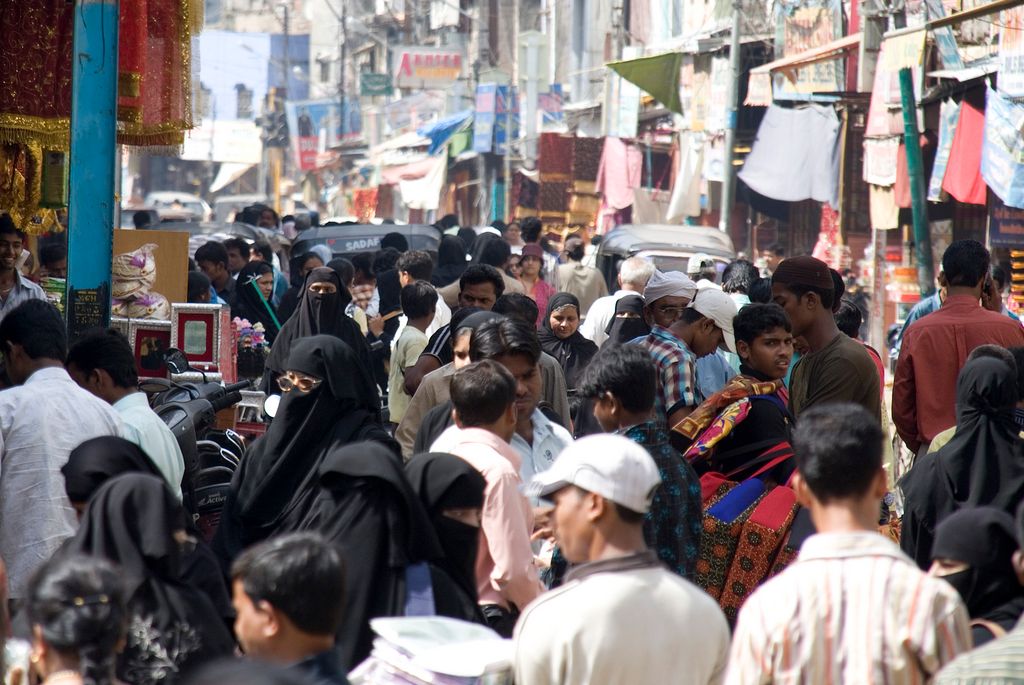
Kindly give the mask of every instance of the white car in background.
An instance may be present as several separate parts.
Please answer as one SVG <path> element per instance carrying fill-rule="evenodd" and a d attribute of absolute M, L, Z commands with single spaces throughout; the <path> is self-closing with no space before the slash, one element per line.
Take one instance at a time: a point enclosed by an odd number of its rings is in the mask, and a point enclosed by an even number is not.
<path fill-rule="evenodd" d="M 196 195 L 174 191 L 156 191 L 145 195 L 144 204 L 148 207 L 152 207 L 160 211 L 162 217 L 165 213 L 172 214 L 178 211 L 185 211 L 202 221 L 211 221 L 213 217 L 213 211 L 210 205 L 204 200 Z"/>

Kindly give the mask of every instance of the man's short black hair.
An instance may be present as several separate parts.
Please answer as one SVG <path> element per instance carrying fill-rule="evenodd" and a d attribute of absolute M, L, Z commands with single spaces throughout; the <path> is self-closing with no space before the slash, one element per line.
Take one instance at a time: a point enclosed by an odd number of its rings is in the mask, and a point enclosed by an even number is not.
<path fill-rule="evenodd" d="M 835 291 L 831 289 L 828 290 L 803 284 L 787 283 L 784 288 L 790 291 L 798 300 L 808 293 L 813 293 L 817 295 L 820 301 L 822 306 L 825 310 L 832 311 L 833 304 L 835 303 Z"/>
<path fill-rule="evenodd" d="M 244 239 L 235 237 L 224 240 L 223 243 L 226 250 L 237 250 L 241 257 L 246 260 L 250 259 L 251 249 L 248 243 Z"/>
<path fill-rule="evenodd" d="M 737 293 L 748 294 L 751 286 L 759 277 L 759 272 L 752 262 L 740 258 L 729 263 L 722 272 L 722 290 L 727 293 Z"/>
<path fill-rule="evenodd" d="M 334 258 L 326 265 L 333 269 L 338 275 L 342 283 L 346 288 L 351 287 L 355 273 L 355 268 L 352 262 L 344 258 Z"/>
<path fill-rule="evenodd" d="M 540 361 L 541 349 L 536 330 L 532 325 L 516 319 L 504 318 L 484 323 L 475 332 L 470 343 L 470 358 L 473 362 L 509 355 L 522 355 L 535 365 Z"/>
<path fill-rule="evenodd" d="M 1015 361 L 1018 395 L 1018 398 L 1024 398 L 1024 346 L 1008 348 Z M 1021 545 L 1024 546 L 1024 539 L 1021 539 Z"/>
<path fill-rule="evenodd" d="M 251 247 L 252 251 L 257 252 L 262 256 L 263 260 L 271 264 L 273 260 L 273 250 L 270 244 L 264 241 L 256 241 Z"/>
<path fill-rule="evenodd" d="M 394 268 L 401 254 L 398 250 L 392 247 L 386 247 L 377 252 L 373 257 L 372 271 L 375 276 L 379 275 Z"/>
<path fill-rule="evenodd" d="M 459 280 L 460 291 L 465 289 L 467 286 L 478 285 L 485 283 L 489 283 L 493 284 L 496 298 L 501 296 L 504 292 L 505 286 L 501 273 L 494 267 L 486 264 L 472 264 L 466 268 Z"/>
<path fill-rule="evenodd" d="M 987 249 L 979 242 L 975 240 L 958 240 L 951 243 L 944 253 L 942 259 L 942 266 L 948 286 L 957 287 L 975 287 L 988 274 L 990 266 L 990 255 Z"/>
<path fill-rule="evenodd" d="M 605 346 L 592 360 L 586 370 L 579 388 L 579 395 L 588 398 L 597 398 L 609 392 L 622 403 L 623 408 L 631 412 L 648 412 L 653 410 L 657 388 L 656 368 L 650 354 L 639 345 L 626 345 Z"/>
<path fill-rule="evenodd" d="M 798 471 L 816 498 L 823 503 L 864 496 L 868 493 L 882 466 L 883 435 L 878 418 L 859 405 L 851 403 L 827 403 L 812 407 L 801 414 L 793 436 L 793 443 Z"/>
<path fill-rule="evenodd" d="M 858 339 L 860 330 L 863 320 L 863 314 L 857 305 L 848 297 L 844 297 L 840 302 L 839 306 L 834 315 L 836 324 L 840 331 L 851 338 Z"/>
<path fill-rule="evenodd" d="M 374 277 L 373 266 L 373 255 L 370 253 L 365 252 L 352 255 L 351 261 L 358 274 L 361 273 L 365 276 L 370 277 Z"/>
<path fill-rule="evenodd" d="M 990 275 L 995 282 L 998 289 L 1001 293 L 1006 288 L 1008 277 L 1007 271 L 1000 264 L 992 264 L 990 270 Z"/>
<path fill-rule="evenodd" d="M 67 246 L 62 242 L 55 242 L 44 246 L 40 251 L 40 262 L 42 266 L 49 267 L 61 261 L 67 259 Z"/>
<path fill-rule="evenodd" d="M 299 532 L 276 536 L 247 549 L 236 559 L 231 568 L 231 578 L 241 583 L 243 589 L 254 604 L 265 601 L 282 613 L 303 632 L 318 636 L 334 635 L 340 627 L 344 612 L 345 568 L 342 550 L 315 532 Z"/>
<path fill-rule="evenodd" d="M 492 234 L 488 233 L 479 237 L 476 244 L 477 254 L 476 263 L 489 265 L 499 269 L 504 267 L 511 255 L 511 249 L 507 241 Z"/>
<path fill-rule="evenodd" d="M 215 264 L 223 264 L 226 269 L 228 261 L 227 250 L 222 242 L 214 241 L 210 241 L 197 248 L 195 255 L 195 259 L 197 263 L 208 262 Z"/>
<path fill-rule="evenodd" d="M 733 323 L 734 335 L 736 342 L 742 341 L 751 345 L 757 337 L 777 328 L 781 328 L 790 333 L 792 332 L 791 324 L 782 307 L 774 303 L 752 303 L 743 307 L 734 318 Z"/>
<path fill-rule="evenodd" d="M 138 389 L 138 375 L 134 355 L 128 340 L 118 331 L 111 329 L 104 331 L 98 331 L 87 334 L 72 346 L 68 352 L 66 366 L 73 365 L 88 376 L 97 370 L 107 371 L 116 387 L 123 389 Z"/>
<path fill-rule="evenodd" d="M 23 242 L 26 238 L 26 234 L 17 227 L 13 219 L 7 212 L 0 214 L 0 234 L 16 234 Z"/>
<path fill-rule="evenodd" d="M 450 397 L 461 423 L 467 427 L 477 427 L 491 424 L 498 420 L 516 400 L 516 380 L 502 364 L 486 359 L 471 364 L 455 372 L 450 382 Z"/>
<path fill-rule="evenodd" d="M 786 248 L 780 243 L 774 243 L 768 250 L 768 252 L 778 257 L 784 257 L 786 254 Z"/>
<path fill-rule="evenodd" d="M 401 306 L 404 314 L 410 320 L 424 317 L 432 314 L 436 310 L 437 293 L 434 287 L 426 281 L 419 280 L 403 287 L 400 293 Z"/>
<path fill-rule="evenodd" d="M 532 216 L 523 218 L 520 222 L 521 237 L 524 242 L 529 243 L 536 243 L 539 239 L 543 228 L 541 220 L 537 217 Z"/>
<path fill-rule="evenodd" d="M 139 210 L 134 212 L 132 218 L 133 224 L 136 229 L 142 229 L 149 225 L 151 217 L 149 212 L 145 210 Z"/>
<path fill-rule="evenodd" d="M 493 312 L 522 321 L 531 326 L 535 326 L 539 313 L 538 306 L 534 300 L 523 293 L 509 292 L 498 297 L 492 309 Z"/>
<path fill-rule="evenodd" d="M 429 253 L 422 251 L 414 250 L 405 252 L 397 259 L 396 267 L 399 272 L 406 272 L 415 280 L 429 281 L 432 275 L 434 265 Z"/>
<path fill-rule="evenodd" d="M 757 278 L 751 285 L 748 290 L 748 296 L 752 303 L 772 303 L 772 290 L 770 278 Z"/>
<path fill-rule="evenodd" d="M 1012 351 L 998 345 L 992 344 L 983 344 L 973 349 L 969 354 L 966 361 L 970 361 L 979 358 L 992 358 L 997 359 L 1003 362 L 1010 368 L 1013 373 L 1015 378 L 1019 378 L 1019 370 L 1016 358 Z M 1023 396 L 1018 390 L 1018 399 Z"/>
<path fill-rule="evenodd" d="M 409 250 L 409 246 L 407 238 L 402 233 L 396 232 L 390 232 L 381 238 L 380 247 L 383 250 L 389 248 L 393 248 L 402 253 Z"/>
<path fill-rule="evenodd" d="M 211 281 L 205 274 L 200 271 L 189 271 L 187 277 L 188 281 L 187 290 L 187 300 L 191 303 L 199 302 L 204 293 L 209 293 L 211 286 Z"/>
<path fill-rule="evenodd" d="M 66 361 L 68 343 L 64 321 L 57 309 L 47 301 L 39 299 L 33 299 L 22 303 L 6 315 L 0 324 L 0 349 L 6 353 L 8 344 L 16 344 L 21 346 L 28 357 L 33 360 L 42 359 L 56 360 L 62 364 Z"/>

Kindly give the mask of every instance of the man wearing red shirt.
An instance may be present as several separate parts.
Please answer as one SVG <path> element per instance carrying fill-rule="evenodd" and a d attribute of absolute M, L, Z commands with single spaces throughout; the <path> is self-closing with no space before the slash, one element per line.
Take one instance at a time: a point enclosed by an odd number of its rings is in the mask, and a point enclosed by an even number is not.
<path fill-rule="evenodd" d="M 993 344 L 1008 348 L 1024 345 L 1024 329 L 1019 322 L 1000 314 L 1000 295 L 989 275 L 990 256 L 984 246 L 973 240 L 960 240 L 952 243 L 943 254 L 942 264 L 948 296 L 936 312 L 913 323 L 905 332 L 894 380 L 892 406 L 892 419 L 901 438 L 915 454 L 926 448 L 936 435 L 956 423 L 955 392 L 957 376 L 971 351 L 982 344 Z"/>

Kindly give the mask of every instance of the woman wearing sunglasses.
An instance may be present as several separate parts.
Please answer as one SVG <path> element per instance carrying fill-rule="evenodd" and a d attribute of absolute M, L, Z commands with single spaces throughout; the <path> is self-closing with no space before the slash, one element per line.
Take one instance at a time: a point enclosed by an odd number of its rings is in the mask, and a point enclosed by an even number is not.
<path fill-rule="evenodd" d="M 251 445 L 235 475 L 214 544 L 222 560 L 229 563 L 242 549 L 280 531 L 292 530 L 304 520 L 318 491 L 318 470 L 328 452 L 341 446 L 367 440 L 381 443 L 400 457 L 398 445 L 382 427 L 379 411 L 379 398 L 367 364 L 362 363 L 351 347 L 334 336 L 316 335 L 297 340 L 276 383 L 282 392 L 282 401 L 266 434 Z"/>

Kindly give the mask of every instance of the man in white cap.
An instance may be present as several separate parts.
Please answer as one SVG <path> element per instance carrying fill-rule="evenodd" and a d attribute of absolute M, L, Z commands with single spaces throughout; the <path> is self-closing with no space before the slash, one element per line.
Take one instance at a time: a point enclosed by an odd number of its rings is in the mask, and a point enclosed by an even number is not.
<path fill-rule="evenodd" d="M 665 568 L 644 542 L 643 521 L 660 480 L 658 469 L 645 448 L 619 435 L 597 435 L 584 438 L 566 449 L 552 468 L 532 478 L 530 492 L 554 499 L 554 534 L 568 561 L 576 566 L 570 571 L 563 586 L 534 600 L 523 613 L 515 629 L 515 681 L 531 685 L 582 685 L 590 683 L 641 685 L 681 681 L 697 684 L 721 682 L 727 664 L 729 633 L 725 618 L 714 600 L 694 585 Z"/>
<path fill-rule="evenodd" d="M 650 335 L 631 341 L 645 347 L 650 353 L 658 371 L 658 393 L 656 397 L 656 414 L 671 429 L 686 417 L 702 400 L 697 388 L 696 359 L 712 354 L 722 345 L 733 351 L 732 320 L 736 313 L 736 309 L 730 298 L 719 290 L 707 289 L 697 294 L 696 285 L 686 276 L 677 272 L 662 273 L 656 271 L 645 289 L 645 318 L 652 327 Z M 699 308 L 693 305 L 698 300 L 702 300 Z"/>

